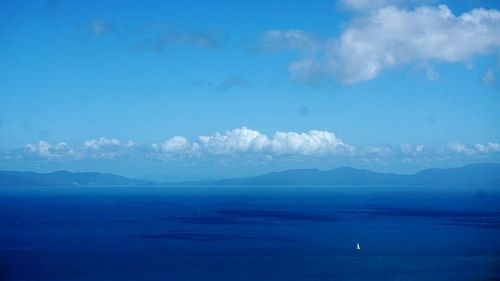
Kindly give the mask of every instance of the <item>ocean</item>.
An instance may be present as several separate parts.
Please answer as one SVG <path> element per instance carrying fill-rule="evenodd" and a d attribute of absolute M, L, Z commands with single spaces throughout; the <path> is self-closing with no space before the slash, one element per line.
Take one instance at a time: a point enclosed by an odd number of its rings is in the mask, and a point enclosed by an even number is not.
<path fill-rule="evenodd" d="M 0 188 L 0 280 L 94 281 L 101 280 L 229 280 L 285 280 L 296 281 L 337 280 L 341 281 L 412 280 L 489 281 L 500 280 L 500 189 L 496 187 L 460 187 L 306 186 L 190 186 L 78 187 L 58 187 Z"/>

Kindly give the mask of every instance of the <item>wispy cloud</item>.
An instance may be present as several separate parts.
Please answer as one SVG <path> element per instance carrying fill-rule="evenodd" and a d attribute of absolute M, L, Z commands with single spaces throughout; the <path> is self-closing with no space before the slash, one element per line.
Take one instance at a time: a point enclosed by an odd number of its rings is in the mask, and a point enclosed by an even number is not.
<path fill-rule="evenodd" d="M 482 82 L 487 85 L 495 85 L 496 83 L 496 78 L 494 73 L 492 69 L 490 68 L 488 68 L 484 75 L 482 77 Z"/>
<path fill-rule="evenodd" d="M 236 89 L 249 89 L 251 85 L 250 81 L 244 77 L 240 76 L 233 76 L 226 78 L 219 83 L 213 83 L 209 81 L 201 80 L 192 80 L 191 83 L 195 86 L 201 88 L 211 88 L 215 89 L 219 91 L 226 91 Z"/>
<path fill-rule="evenodd" d="M 271 52 L 276 52 L 286 50 L 297 50 L 308 53 L 312 53 L 319 50 L 321 43 L 314 35 L 305 31 L 296 29 L 292 29 L 290 30 L 270 30 L 264 33 L 264 34 L 260 39 L 260 43 L 258 48 L 260 51 Z"/>
<path fill-rule="evenodd" d="M 93 19 L 89 24 L 89 29 L 90 33 L 94 36 L 100 36 L 110 31 L 111 30 L 111 26 L 110 23 L 102 19 Z"/>
<path fill-rule="evenodd" d="M 360 12 L 361 11 L 368 11 L 389 6 L 404 7 L 409 7 L 436 2 L 435 0 L 342 0 L 338 2 L 340 7 Z"/>
<path fill-rule="evenodd" d="M 221 82 L 219 85 L 217 85 L 216 89 L 220 91 L 224 91 L 236 88 L 243 89 L 248 89 L 250 86 L 250 82 L 246 79 L 244 77 L 238 76 L 233 76 L 235 77 L 230 77 Z"/>
<path fill-rule="evenodd" d="M 165 51 L 174 46 L 189 46 L 210 49 L 216 49 L 224 44 L 224 34 L 221 32 L 202 31 L 197 29 L 184 27 L 168 22 L 155 22 L 155 23 L 143 26 L 139 30 L 138 34 L 143 42 L 141 45 L 148 50 L 157 51 Z"/>
<path fill-rule="evenodd" d="M 176 47 L 191 47 L 205 49 L 216 49 L 225 44 L 225 36 L 223 31 L 208 31 L 177 24 L 169 21 L 159 21 L 147 23 L 139 25 L 131 25 L 124 23 L 111 24 L 109 20 L 101 18 L 97 18 L 87 23 L 85 28 L 92 36 L 97 37 L 109 35 L 112 31 L 121 38 L 127 40 L 129 44 L 134 45 L 139 49 L 156 52 L 168 51 Z"/>
<path fill-rule="evenodd" d="M 344 83 L 351 84 L 373 79 L 383 71 L 405 65 L 428 65 L 434 62 L 445 63 L 467 62 L 477 57 L 493 53 L 500 48 L 500 11 L 493 9 L 475 9 L 457 16 L 445 5 L 434 7 L 427 6 L 410 9 L 391 6 L 395 1 L 344 1 L 346 5 L 358 9 L 369 6 L 369 11 L 363 12 L 349 24 L 338 38 L 328 38 L 320 41 L 306 31 L 300 30 L 268 31 L 260 43 L 263 49 L 279 50 L 292 49 L 302 53 L 302 58 L 290 63 L 289 70 L 293 79 L 305 81 L 320 79 L 336 78 Z M 430 77 L 437 78 L 437 73 L 431 70 Z"/>
<path fill-rule="evenodd" d="M 201 88 L 209 87 L 213 87 L 214 85 L 210 82 L 202 80 L 192 80 L 191 83 L 195 86 Z"/>

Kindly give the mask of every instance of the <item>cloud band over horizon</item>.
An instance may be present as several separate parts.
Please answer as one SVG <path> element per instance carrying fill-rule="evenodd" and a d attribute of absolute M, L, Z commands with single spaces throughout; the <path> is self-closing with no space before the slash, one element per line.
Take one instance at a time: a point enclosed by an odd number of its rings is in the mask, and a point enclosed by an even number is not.
<path fill-rule="evenodd" d="M 210 135 L 201 135 L 191 141 L 183 136 L 173 136 L 162 142 L 154 142 L 150 144 L 141 144 L 131 140 L 124 142 L 114 138 L 102 138 L 86 140 L 80 145 L 70 145 L 65 142 L 61 142 L 54 144 L 41 140 L 37 143 L 28 143 L 22 148 L 3 151 L 3 160 L 19 160 L 23 161 L 54 160 L 75 161 L 87 159 L 105 159 L 110 160 L 119 158 L 150 159 L 158 159 L 164 161 L 176 161 L 189 159 L 196 161 L 195 159 L 232 159 L 239 156 L 254 157 L 267 161 L 271 161 L 276 158 L 298 157 L 313 158 L 349 158 L 361 161 L 378 161 L 383 158 L 388 159 L 404 159 L 408 161 L 420 158 L 444 157 L 453 155 L 473 157 L 474 156 L 500 153 L 500 143 L 492 141 L 468 145 L 455 141 L 451 141 L 440 148 L 428 148 L 421 144 L 379 145 L 358 146 L 347 143 L 338 137 L 333 132 L 318 130 L 312 130 L 305 132 L 287 132 L 277 131 L 271 136 L 246 127 L 241 127 L 221 133 L 217 132 Z"/>

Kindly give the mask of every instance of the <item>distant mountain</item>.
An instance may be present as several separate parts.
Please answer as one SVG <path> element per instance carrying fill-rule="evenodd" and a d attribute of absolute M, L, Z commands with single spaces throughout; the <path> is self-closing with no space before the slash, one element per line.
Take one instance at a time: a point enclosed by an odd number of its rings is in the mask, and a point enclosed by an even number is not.
<path fill-rule="evenodd" d="M 274 172 L 254 177 L 217 180 L 190 182 L 186 182 L 182 184 L 207 185 L 500 185 L 500 163 L 483 163 L 479 164 L 472 164 L 461 168 L 439 169 L 427 169 L 412 175 L 407 175 L 387 173 L 379 173 L 361 169 L 349 168 L 339 168 L 325 171 L 316 169 L 302 169 L 288 170 L 281 172 Z M 6 171 L 0 171 L 0 186 L 61 186 L 80 185 L 84 186 L 99 185 L 143 185 L 154 184 L 153 182 L 128 178 L 117 175 L 93 172 L 75 173 L 64 171 L 45 173 Z M 162 183 L 166 185 L 173 183 Z"/>
<path fill-rule="evenodd" d="M 66 171 L 58 171 L 50 173 L 20 172 L 18 171 L 0 171 L 0 186 L 54 186 L 87 185 L 138 185 L 151 184 L 147 181 L 134 179 L 112 174 L 92 172 L 88 172 L 74 173 Z"/>
<path fill-rule="evenodd" d="M 479 164 L 472 164 L 460 168 L 438 169 L 426 169 L 411 176 L 411 183 L 420 184 L 433 184 L 437 185 L 441 184 L 464 185 L 483 185 L 487 184 L 494 185 L 500 185 L 500 163 L 481 163 Z"/>
<path fill-rule="evenodd" d="M 378 173 L 362 169 L 348 168 L 341 168 L 325 171 L 314 169 L 306 169 L 288 170 L 281 172 L 275 172 L 255 177 L 209 181 L 202 182 L 205 184 L 224 185 L 500 185 L 500 163 L 482 163 L 480 164 L 472 164 L 461 168 L 439 169 L 427 169 L 412 175 L 406 175 L 386 173 Z"/>

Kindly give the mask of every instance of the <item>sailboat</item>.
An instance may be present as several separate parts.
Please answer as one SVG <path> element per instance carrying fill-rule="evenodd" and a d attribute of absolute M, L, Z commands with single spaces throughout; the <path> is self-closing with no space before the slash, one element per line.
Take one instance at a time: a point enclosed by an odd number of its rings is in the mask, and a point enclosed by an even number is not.
<path fill-rule="evenodd" d="M 356 250 L 361 250 L 360 244 L 358 243 L 356 243 Z"/>

